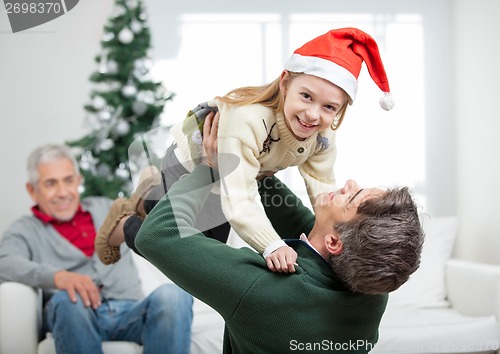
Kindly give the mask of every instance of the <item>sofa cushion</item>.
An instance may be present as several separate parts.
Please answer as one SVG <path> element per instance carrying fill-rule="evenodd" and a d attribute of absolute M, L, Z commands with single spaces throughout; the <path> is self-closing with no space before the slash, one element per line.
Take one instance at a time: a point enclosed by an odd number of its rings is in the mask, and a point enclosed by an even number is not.
<path fill-rule="evenodd" d="M 132 342 L 118 341 L 113 341 L 111 342 L 103 342 L 103 352 L 106 354 L 143 354 L 142 346 Z M 46 338 L 39 343 L 38 350 L 37 354 L 56 354 L 56 350 L 54 341 L 52 336 L 49 332 Z"/>
<path fill-rule="evenodd" d="M 498 347 L 498 326 L 494 315 L 475 317 L 465 316 L 450 308 L 431 309 L 405 308 L 392 307 L 387 309 L 382 318 L 379 341 L 374 350 L 370 354 L 436 353 L 485 353 L 494 352 Z"/>
<path fill-rule="evenodd" d="M 422 216 L 421 219 L 425 234 L 425 239 L 423 247 L 420 266 L 418 270 L 410 276 L 410 279 L 398 289 L 389 295 L 389 306 L 426 307 L 446 307 L 448 304 L 446 299 L 445 280 L 445 265 L 452 253 L 455 241 L 458 231 L 458 219 L 455 217 L 436 217 Z"/>

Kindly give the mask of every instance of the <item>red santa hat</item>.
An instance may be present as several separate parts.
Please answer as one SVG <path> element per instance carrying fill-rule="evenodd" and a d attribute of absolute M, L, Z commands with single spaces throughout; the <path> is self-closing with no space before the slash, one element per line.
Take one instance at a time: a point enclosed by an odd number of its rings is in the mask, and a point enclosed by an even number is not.
<path fill-rule="evenodd" d="M 332 30 L 308 42 L 296 50 L 285 65 L 285 69 L 294 72 L 299 72 L 316 76 L 328 80 L 343 89 L 349 96 L 349 103 L 352 104 L 356 97 L 358 86 L 357 79 L 364 61 L 373 80 L 385 94 L 379 101 L 382 108 L 388 111 L 394 107 L 394 99 L 390 93 L 389 84 L 376 42 L 370 35 L 356 28 L 342 28 Z"/>

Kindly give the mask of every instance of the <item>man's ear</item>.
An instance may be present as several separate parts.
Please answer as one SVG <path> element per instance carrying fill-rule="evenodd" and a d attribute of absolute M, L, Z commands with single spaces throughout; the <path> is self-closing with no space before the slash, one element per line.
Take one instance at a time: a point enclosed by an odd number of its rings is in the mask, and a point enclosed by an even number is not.
<path fill-rule="evenodd" d="M 325 245 L 329 253 L 336 256 L 340 255 L 343 251 L 343 244 L 339 237 L 337 235 L 333 234 L 327 234 L 324 239 Z"/>
<path fill-rule="evenodd" d="M 35 192 L 35 188 L 31 183 L 27 182 L 26 184 L 26 188 L 28 193 L 33 201 L 36 203 L 37 203 L 36 193 Z"/>

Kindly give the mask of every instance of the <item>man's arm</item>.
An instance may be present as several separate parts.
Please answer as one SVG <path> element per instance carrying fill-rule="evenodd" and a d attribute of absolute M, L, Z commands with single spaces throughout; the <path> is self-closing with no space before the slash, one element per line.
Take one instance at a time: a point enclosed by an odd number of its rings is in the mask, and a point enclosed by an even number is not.
<path fill-rule="evenodd" d="M 37 252 L 46 247 L 41 243 L 30 244 L 30 240 L 44 236 L 38 234 L 34 231 L 30 232 L 30 224 L 21 220 L 12 225 L 4 234 L 0 247 L 0 282 L 5 281 L 10 281 L 19 282 L 34 287 L 38 287 L 44 289 L 54 289 L 65 290 L 72 301 L 77 302 L 77 292 L 86 306 L 91 306 L 96 309 L 101 303 L 99 291 L 90 276 L 73 272 L 67 271 L 61 267 L 47 262 L 39 262 L 32 260 L 33 256 L 33 249 L 37 247 Z M 46 244 L 51 243 L 47 240 Z"/>
<path fill-rule="evenodd" d="M 302 233 L 308 234 L 314 225 L 314 215 L 308 207 L 304 206 L 301 200 L 282 182 L 275 176 L 266 177 L 259 182 L 259 192 L 264 209 L 274 228 L 282 238 L 299 238 Z"/>
<path fill-rule="evenodd" d="M 23 218 L 12 224 L 5 232 L 0 243 L 0 281 L 11 281 L 23 283 L 29 286 L 47 289 L 55 288 L 54 281 L 54 273 L 62 269 L 47 263 L 39 263 L 32 260 L 33 254 L 29 235 L 31 230 Z M 36 237 L 32 235 L 31 239 Z"/>
<path fill-rule="evenodd" d="M 261 268 L 266 269 L 265 261 L 256 253 L 248 249 L 239 249 L 233 248 L 216 240 L 208 238 L 193 226 L 196 216 L 214 185 L 217 176 L 215 171 L 209 167 L 201 164 L 197 166 L 193 172 L 175 183 L 164 198 L 162 198 L 143 223 L 135 241 L 136 246 L 147 259 L 179 286 L 217 310 L 223 317 L 227 318 L 234 312 L 246 291 L 258 277 L 252 274 L 262 274 L 256 269 Z"/>

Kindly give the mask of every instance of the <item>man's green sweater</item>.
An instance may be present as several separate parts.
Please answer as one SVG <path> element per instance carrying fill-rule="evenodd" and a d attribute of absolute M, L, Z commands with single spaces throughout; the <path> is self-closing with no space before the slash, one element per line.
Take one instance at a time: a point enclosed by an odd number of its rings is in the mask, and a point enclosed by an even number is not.
<path fill-rule="evenodd" d="M 310 353 L 322 352 L 367 353 L 372 349 L 378 338 L 378 326 L 387 302 L 387 295 L 369 295 L 355 294 L 345 290 L 326 261 L 305 242 L 298 239 L 300 234 L 309 232 L 314 222 L 314 215 L 287 189 L 275 178 L 268 178 L 261 186 L 261 196 L 273 199 L 270 203 L 263 202 L 269 217 L 279 235 L 296 236 L 294 240 L 286 241 L 298 254 L 296 272 L 292 274 L 274 273 L 270 271 L 261 255 L 248 248 L 237 249 L 205 236 L 193 227 L 195 215 L 201 207 L 214 184 L 214 171 L 200 164 L 192 173 L 174 184 L 167 196 L 162 199 L 147 217 L 136 239 L 136 246 L 145 257 L 178 285 L 215 309 L 225 319 L 224 353 L 261 354 L 265 353 L 274 354 L 303 352 Z"/>

